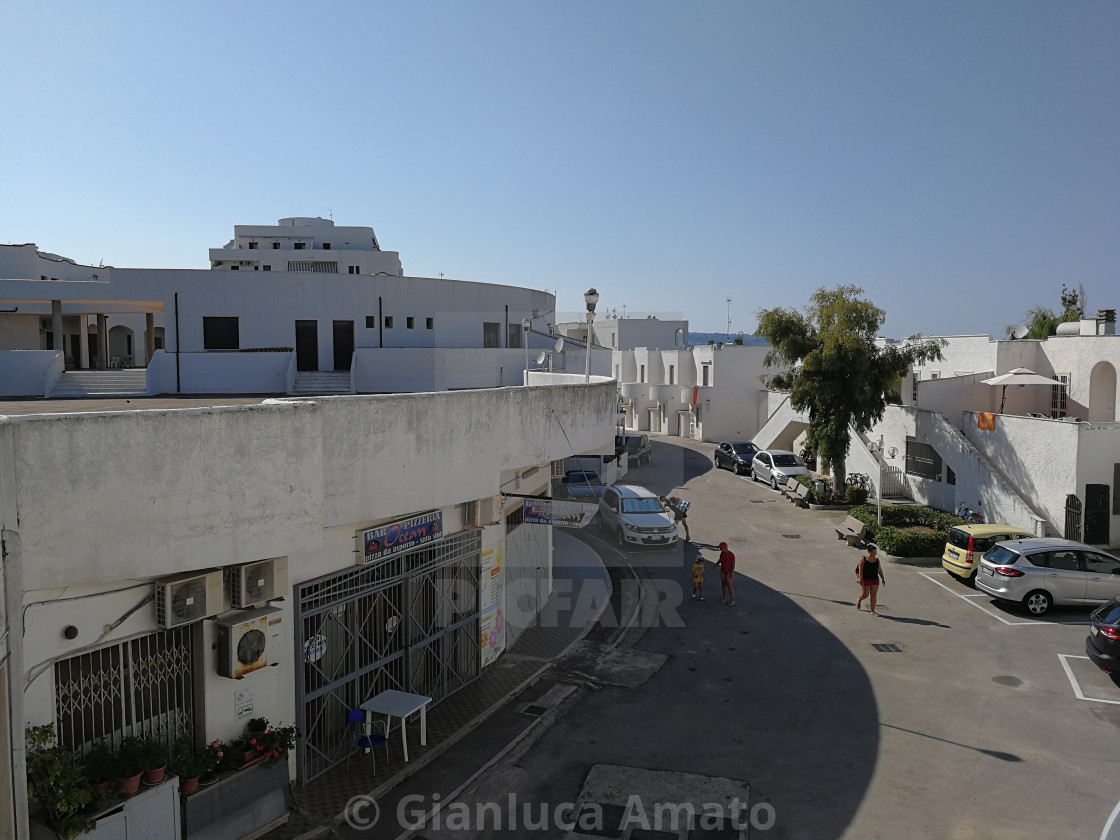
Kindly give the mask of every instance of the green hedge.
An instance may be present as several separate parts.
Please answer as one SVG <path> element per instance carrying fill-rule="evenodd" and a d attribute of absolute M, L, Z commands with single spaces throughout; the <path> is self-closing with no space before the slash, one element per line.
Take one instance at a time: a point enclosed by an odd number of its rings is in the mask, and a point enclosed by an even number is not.
<path fill-rule="evenodd" d="M 964 520 L 946 512 L 920 506 L 885 506 L 882 510 L 883 526 L 877 525 L 877 511 L 875 506 L 865 505 L 851 509 L 849 514 L 868 526 L 867 540 L 879 546 L 881 550 L 890 555 L 902 557 L 929 557 L 941 555 L 948 537 L 948 530 L 955 525 L 963 524 Z M 931 528 L 933 532 L 906 530 L 915 527 Z"/>

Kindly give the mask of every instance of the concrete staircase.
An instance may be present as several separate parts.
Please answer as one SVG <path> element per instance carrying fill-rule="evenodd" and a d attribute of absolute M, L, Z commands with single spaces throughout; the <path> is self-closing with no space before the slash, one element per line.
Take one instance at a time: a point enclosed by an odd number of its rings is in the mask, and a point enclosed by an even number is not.
<path fill-rule="evenodd" d="M 351 373 L 347 371 L 336 371 L 331 372 L 313 371 L 297 373 L 290 396 L 312 396 L 352 394 Z"/>
<path fill-rule="evenodd" d="M 48 395 L 52 399 L 74 399 L 98 397 L 146 396 L 146 369 L 142 368 L 103 371 L 91 370 L 68 371 L 61 374 Z"/>

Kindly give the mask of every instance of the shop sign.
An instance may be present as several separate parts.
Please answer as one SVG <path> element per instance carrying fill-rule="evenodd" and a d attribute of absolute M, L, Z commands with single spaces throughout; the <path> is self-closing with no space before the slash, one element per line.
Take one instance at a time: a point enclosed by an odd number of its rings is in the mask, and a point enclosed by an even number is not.
<path fill-rule="evenodd" d="M 367 563 L 385 558 L 400 552 L 414 548 L 442 537 L 442 511 L 436 511 L 393 523 L 363 532 L 362 536 L 363 554 L 363 562 Z"/>

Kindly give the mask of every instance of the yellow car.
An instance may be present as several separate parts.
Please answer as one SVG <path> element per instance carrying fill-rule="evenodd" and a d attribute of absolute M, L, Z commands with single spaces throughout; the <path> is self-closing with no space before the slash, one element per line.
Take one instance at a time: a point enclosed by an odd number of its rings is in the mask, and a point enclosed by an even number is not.
<path fill-rule="evenodd" d="M 995 524 L 972 524 L 952 527 L 941 559 L 943 568 L 958 578 L 967 581 L 972 578 L 979 564 L 980 557 L 997 543 L 1006 540 L 1028 538 L 1036 536 L 1030 532 L 1007 525 Z"/>

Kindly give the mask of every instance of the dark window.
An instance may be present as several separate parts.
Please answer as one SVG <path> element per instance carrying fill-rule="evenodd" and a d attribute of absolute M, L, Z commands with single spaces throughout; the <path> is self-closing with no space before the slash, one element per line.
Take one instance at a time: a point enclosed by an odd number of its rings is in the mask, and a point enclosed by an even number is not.
<path fill-rule="evenodd" d="M 203 334 L 204 350 L 234 350 L 239 349 L 239 319 L 235 317 L 203 317 Z"/>
<path fill-rule="evenodd" d="M 524 508 L 523 506 L 511 512 L 507 518 L 507 527 L 506 531 L 507 535 L 511 533 L 524 523 Z"/>
<path fill-rule="evenodd" d="M 942 461 L 940 456 L 931 445 L 918 441 L 909 435 L 906 440 L 905 463 L 905 473 L 929 479 L 939 479 L 942 473 Z"/>
<path fill-rule="evenodd" d="M 280 243 L 278 242 L 274 242 L 270 244 L 272 244 L 272 248 L 275 249 L 279 249 L 280 247 Z"/>
<path fill-rule="evenodd" d="M 376 328 L 376 316 L 365 316 L 365 327 L 368 329 L 372 329 Z"/>
<path fill-rule="evenodd" d="M 430 330 L 434 328 L 434 318 L 428 317 L 426 320 L 426 329 Z"/>
<path fill-rule="evenodd" d="M 952 485 L 956 485 L 956 477 L 955 473 L 951 468 L 946 465 L 946 480 L 947 484 Z"/>
<path fill-rule="evenodd" d="M 709 386 L 709 377 L 710 365 L 704 364 L 702 367 L 702 386 L 706 387 Z"/>
<path fill-rule="evenodd" d="M 230 268 L 230 270 L 239 270 L 239 265 L 231 265 Z"/>
<path fill-rule="evenodd" d="M 263 271 L 271 271 L 272 266 L 270 265 L 263 265 L 262 268 Z"/>
<path fill-rule="evenodd" d="M 384 316 L 383 321 L 385 329 L 393 329 L 393 316 Z"/>
<path fill-rule="evenodd" d="M 321 246 L 323 250 L 330 250 L 331 248 L 331 243 L 327 242 L 323 242 Z"/>
<path fill-rule="evenodd" d="M 305 248 L 305 243 L 300 242 L 296 242 L 293 246 L 295 250 L 301 250 Z"/>
<path fill-rule="evenodd" d="M 1080 571 L 1077 559 L 1078 552 L 1067 550 L 1056 551 L 1046 552 L 1041 558 L 1037 555 L 1033 555 L 1029 558 L 1034 565 L 1040 565 L 1047 568 L 1072 571 Z M 1038 562 L 1044 558 L 1042 563 Z"/>
<path fill-rule="evenodd" d="M 406 316 L 406 329 L 414 329 L 415 324 L 415 320 L 413 316 Z"/>
<path fill-rule="evenodd" d="M 483 348 L 499 348 L 501 345 L 501 337 L 500 330 L 502 325 L 498 322 L 484 322 L 483 327 Z"/>
<path fill-rule="evenodd" d="M 248 249 L 257 249 L 258 247 L 258 243 L 256 242 L 250 242 L 248 247 L 250 248 Z"/>
<path fill-rule="evenodd" d="M 355 266 L 351 265 L 353 266 L 348 266 L 348 274 L 355 275 L 359 274 L 359 266 Z"/>
<path fill-rule="evenodd" d="M 522 335 L 523 329 L 520 323 L 508 324 L 508 340 L 507 347 L 512 348 L 518 348 L 522 347 Z"/>

